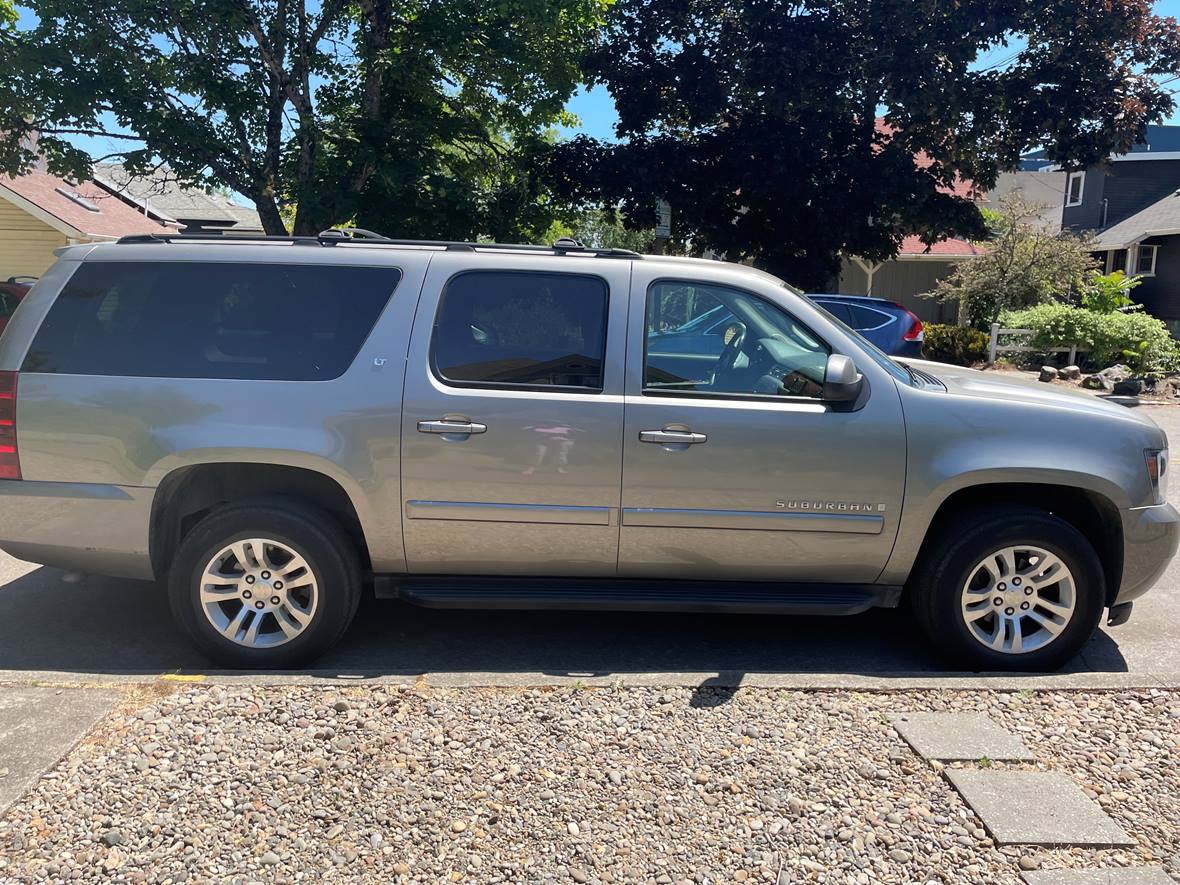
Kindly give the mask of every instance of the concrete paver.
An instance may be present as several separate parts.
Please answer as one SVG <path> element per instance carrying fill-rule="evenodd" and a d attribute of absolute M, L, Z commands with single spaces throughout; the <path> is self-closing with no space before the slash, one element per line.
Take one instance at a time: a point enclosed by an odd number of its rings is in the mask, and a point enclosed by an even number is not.
<path fill-rule="evenodd" d="M 934 713 L 914 712 L 910 713 L 892 714 L 889 718 L 894 727 L 916 752 L 924 758 L 945 761 L 965 761 L 985 758 L 998 761 L 1031 760 L 1034 755 L 1021 740 L 982 714 Z"/>
<path fill-rule="evenodd" d="M 1071 778 L 1062 773 L 975 769 L 947 769 L 947 776 L 999 845 L 1010 845 L 1128 847 L 1137 844 L 1122 829 L 1088 798 Z"/>
<path fill-rule="evenodd" d="M 106 689 L 57 689 L 46 687 L 6 687 L 0 690 L 0 776 L 0 814 L 45 771 L 73 747 L 101 717 L 107 713 L 121 697 L 118 692 Z"/>
<path fill-rule="evenodd" d="M 1162 867 L 1127 867 L 1092 870 L 1069 870 L 1031 871 L 1023 873 L 1023 878 L 1028 885 L 1175 885 L 1174 881 Z"/>

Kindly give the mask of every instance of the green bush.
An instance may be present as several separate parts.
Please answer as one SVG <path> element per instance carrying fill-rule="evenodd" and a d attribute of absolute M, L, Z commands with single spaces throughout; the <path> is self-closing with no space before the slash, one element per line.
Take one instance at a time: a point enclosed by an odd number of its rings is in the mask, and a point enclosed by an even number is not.
<path fill-rule="evenodd" d="M 963 326 L 943 324 L 930 324 L 924 326 L 925 332 L 923 347 L 924 358 L 934 361 L 966 366 L 986 360 L 988 352 L 989 336 L 975 328 Z"/>
<path fill-rule="evenodd" d="M 1122 362 L 1136 370 L 1147 372 L 1167 372 L 1180 370 L 1180 347 L 1161 320 L 1140 311 L 1101 313 L 1060 303 L 1048 303 L 1022 310 L 1004 312 L 999 321 L 1002 327 L 1031 329 L 1034 333 L 1032 347 L 1067 347 L 1076 343 L 1080 349 L 1088 350 L 1090 359 L 1099 368 Z"/>

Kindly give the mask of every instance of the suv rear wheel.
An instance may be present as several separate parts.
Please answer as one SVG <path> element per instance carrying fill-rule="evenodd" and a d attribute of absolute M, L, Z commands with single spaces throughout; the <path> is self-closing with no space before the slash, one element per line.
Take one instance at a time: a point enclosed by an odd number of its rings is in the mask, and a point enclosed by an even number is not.
<path fill-rule="evenodd" d="M 329 516 L 309 508 L 271 503 L 245 503 L 226 506 L 210 513 L 183 539 L 169 575 L 169 595 L 173 614 L 198 647 L 215 662 L 235 668 L 294 667 L 319 655 L 338 640 L 356 613 L 361 583 L 356 551 L 346 535 Z"/>
<path fill-rule="evenodd" d="M 960 664 L 975 670 L 1055 670 L 1075 655 L 1096 629 L 1104 607 L 1105 585 L 1102 567 L 1090 543 L 1076 528 L 1051 514 L 1031 509 L 992 510 L 978 517 L 962 519 L 923 552 L 924 560 L 910 585 L 911 604 L 922 629 L 934 643 Z"/>

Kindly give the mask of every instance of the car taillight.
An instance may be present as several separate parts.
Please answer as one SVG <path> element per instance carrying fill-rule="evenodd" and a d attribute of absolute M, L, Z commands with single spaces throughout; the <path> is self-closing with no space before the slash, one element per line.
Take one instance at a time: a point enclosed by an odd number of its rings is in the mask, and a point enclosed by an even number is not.
<path fill-rule="evenodd" d="M 16 421 L 16 409 L 18 372 L 0 372 L 0 479 L 11 480 L 21 480 L 21 474 L 17 444 Z"/>
<path fill-rule="evenodd" d="M 924 337 L 924 330 L 923 323 L 916 314 L 900 305 L 896 305 L 900 308 L 911 318 L 913 324 L 907 333 L 903 334 L 903 339 L 907 341 L 921 341 Z"/>

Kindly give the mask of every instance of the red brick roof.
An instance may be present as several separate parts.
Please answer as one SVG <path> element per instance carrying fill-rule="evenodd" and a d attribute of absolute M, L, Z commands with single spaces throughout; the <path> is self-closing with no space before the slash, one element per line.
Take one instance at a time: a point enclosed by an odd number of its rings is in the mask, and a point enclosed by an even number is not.
<path fill-rule="evenodd" d="M 89 180 L 73 184 L 43 171 L 33 170 L 18 177 L 0 176 L 0 199 L 5 198 L 4 189 L 16 194 L 77 233 L 72 235 L 84 237 L 111 238 L 134 234 L 167 232 L 172 229 L 146 216 Z M 93 210 L 66 195 L 77 195 L 98 210 Z"/>
<path fill-rule="evenodd" d="M 935 242 L 928 248 L 917 235 L 912 235 L 905 238 L 899 251 L 899 255 L 921 255 L 926 254 L 934 256 L 959 257 L 969 257 L 982 254 L 985 250 L 967 241 L 959 239 L 946 239 Z"/>

